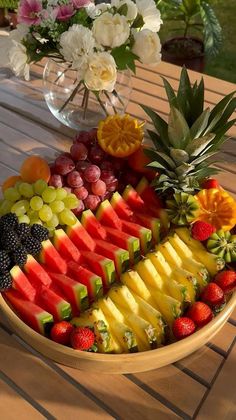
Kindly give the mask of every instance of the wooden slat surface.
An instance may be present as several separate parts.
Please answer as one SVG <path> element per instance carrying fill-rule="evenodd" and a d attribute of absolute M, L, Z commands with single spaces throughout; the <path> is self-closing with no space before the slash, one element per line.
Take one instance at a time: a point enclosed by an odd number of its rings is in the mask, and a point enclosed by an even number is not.
<path fill-rule="evenodd" d="M 195 353 L 173 365 L 154 371 L 132 375 L 103 375 L 89 374 L 63 366 L 58 365 L 45 359 L 15 336 L 7 327 L 6 321 L 0 317 L 0 357 L 0 416 L 5 420 L 17 417 L 28 419 L 48 418 L 69 419 L 107 419 L 114 418 L 127 420 L 156 419 L 194 418 L 205 419 L 212 418 L 233 419 L 236 398 L 232 386 L 229 394 L 226 384 L 233 380 L 233 364 L 235 367 L 235 348 L 236 314 L 234 310 L 229 321 L 211 342 Z M 33 68 L 32 79 L 30 83 L 15 78 L 8 71 L 0 70 L 0 183 L 6 177 L 17 173 L 21 163 L 27 155 L 38 153 L 52 160 L 59 151 L 68 150 L 73 136 L 73 131 L 62 125 L 50 114 L 42 97 L 42 83 L 40 78 L 43 66 L 39 64 Z M 138 66 L 137 74 L 133 81 L 134 88 L 128 112 L 140 118 L 145 118 L 139 103 L 145 103 L 159 111 L 163 117 L 167 119 L 168 107 L 161 76 L 167 77 L 175 90 L 177 89 L 180 71 L 178 67 L 163 63 L 156 68 Z M 219 175 L 220 183 L 236 197 L 235 175 L 236 171 L 236 126 L 230 130 L 231 139 L 223 147 L 219 156 L 223 161 L 218 165 L 226 171 Z M 212 106 L 220 101 L 224 95 L 236 89 L 234 85 L 204 75 L 206 90 L 206 105 Z M 191 80 L 200 79 L 201 75 L 191 72 Z M 7 412 L 5 404 L 13 407 L 11 413 Z"/>

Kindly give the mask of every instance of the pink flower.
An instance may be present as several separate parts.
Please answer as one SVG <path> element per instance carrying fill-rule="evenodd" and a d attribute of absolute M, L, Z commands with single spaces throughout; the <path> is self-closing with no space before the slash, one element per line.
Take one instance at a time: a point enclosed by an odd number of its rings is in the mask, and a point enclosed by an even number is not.
<path fill-rule="evenodd" d="M 75 12 L 74 7 L 70 4 L 66 5 L 61 5 L 57 6 L 54 10 L 55 14 L 57 20 L 64 21 L 65 21 L 71 18 L 71 17 Z"/>
<path fill-rule="evenodd" d="M 72 0 L 72 3 L 75 9 L 79 9 L 84 7 L 91 3 L 91 0 Z"/>
<path fill-rule="evenodd" d="M 39 0 L 21 0 L 19 5 L 18 12 L 18 23 L 23 23 L 29 25 L 39 25 L 41 22 L 41 18 L 40 13 L 42 10 L 42 2 Z"/>

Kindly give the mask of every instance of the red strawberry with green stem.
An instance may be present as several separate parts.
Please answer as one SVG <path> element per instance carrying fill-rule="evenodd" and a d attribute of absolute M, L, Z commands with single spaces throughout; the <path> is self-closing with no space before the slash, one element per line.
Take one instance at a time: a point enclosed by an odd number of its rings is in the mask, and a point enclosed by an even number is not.
<path fill-rule="evenodd" d="M 220 187 L 220 186 L 219 182 L 215 179 L 214 178 L 210 178 L 206 180 L 202 183 L 201 187 L 204 189 L 213 189 L 211 188 L 219 189 Z"/>
<path fill-rule="evenodd" d="M 94 333 L 90 328 L 86 327 L 76 327 L 73 332 L 71 336 L 71 344 L 73 348 L 79 350 L 84 351 L 88 350 L 92 348 L 95 342 L 95 337 Z"/>
<path fill-rule="evenodd" d="M 203 241 L 207 240 L 211 235 L 213 233 L 216 231 L 215 227 L 210 224 L 203 221 L 197 221 L 191 225 L 191 233 L 192 237 L 196 240 Z"/>
<path fill-rule="evenodd" d="M 70 340 L 71 334 L 74 329 L 74 328 L 69 322 L 65 321 L 60 321 L 62 322 L 55 323 L 52 328 L 50 332 L 51 339 L 59 344 L 68 345 L 70 344 Z"/>
<path fill-rule="evenodd" d="M 230 293 L 234 291 L 236 287 L 236 272 L 231 270 L 227 270 L 219 273 L 215 276 L 214 281 L 219 286 L 220 286 L 224 293 L 226 294 Z"/>
<path fill-rule="evenodd" d="M 180 317 L 175 320 L 172 326 L 172 330 L 174 335 L 177 340 L 179 340 L 189 336 L 190 335 L 195 331 L 195 325 L 193 321 L 190 318 L 186 317 Z"/>
<path fill-rule="evenodd" d="M 220 308 L 225 303 L 224 294 L 223 290 L 216 283 L 212 282 L 211 281 L 204 289 L 201 295 L 201 300 L 212 308 L 216 309 L 216 307 Z"/>
<path fill-rule="evenodd" d="M 211 321 L 213 317 L 213 313 L 209 306 L 203 302 L 198 301 L 194 303 L 188 311 L 187 316 L 193 320 L 197 327 L 202 327 Z"/>

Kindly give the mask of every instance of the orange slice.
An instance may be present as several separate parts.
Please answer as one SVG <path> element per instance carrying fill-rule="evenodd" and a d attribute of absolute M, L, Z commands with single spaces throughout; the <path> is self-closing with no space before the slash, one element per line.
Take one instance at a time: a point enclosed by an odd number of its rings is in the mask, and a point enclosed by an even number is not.
<path fill-rule="evenodd" d="M 48 182 L 50 178 L 50 169 L 48 163 L 44 159 L 39 156 L 35 155 L 33 155 L 27 158 L 26 158 L 22 165 L 20 169 L 20 173 L 21 177 L 24 182 L 33 183 L 38 180 L 40 179 L 44 180 Z"/>
<path fill-rule="evenodd" d="M 143 139 L 143 127 L 144 123 L 139 124 L 138 120 L 133 118 L 127 114 L 121 115 L 116 114 L 116 115 L 107 117 L 105 120 L 100 121 L 97 134 L 98 142 L 100 146 L 104 151 L 110 155 L 117 157 L 126 157 L 134 153 L 140 146 Z"/>

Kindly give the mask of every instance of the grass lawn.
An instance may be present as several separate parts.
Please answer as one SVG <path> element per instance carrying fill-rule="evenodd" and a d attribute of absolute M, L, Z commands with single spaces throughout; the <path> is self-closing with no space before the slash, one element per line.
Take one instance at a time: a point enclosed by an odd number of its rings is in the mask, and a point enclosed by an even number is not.
<path fill-rule="evenodd" d="M 219 54 L 213 59 L 207 60 L 204 73 L 217 77 L 221 79 L 236 83 L 236 0 L 213 0 L 210 2 L 213 6 L 216 14 L 219 20 L 222 27 L 223 33 L 223 43 L 222 48 Z M 167 23 L 169 24 L 165 24 L 161 31 L 161 37 L 162 41 L 167 39 L 167 33 L 169 38 L 173 34 L 173 36 L 181 33 L 172 31 L 172 23 Z"/>

